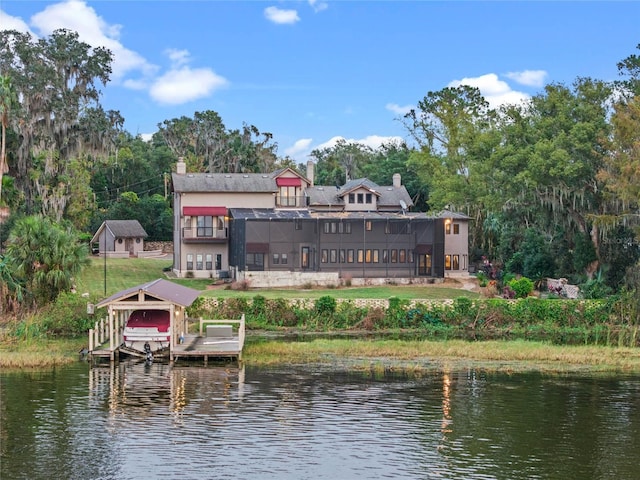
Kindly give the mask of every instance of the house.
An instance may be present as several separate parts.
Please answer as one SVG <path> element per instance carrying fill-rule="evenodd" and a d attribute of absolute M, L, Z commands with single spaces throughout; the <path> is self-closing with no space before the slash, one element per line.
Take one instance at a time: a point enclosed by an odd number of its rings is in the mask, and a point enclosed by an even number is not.
<path fill-rule="evenodd" d="M 394 175 L 392 185 L 380 186 L 365 178 L 350 180 L 342 186 L 318 186 L 314 184 L 314 164 L 309 161 L 305 177 L 288 167 L 269 174 L 223 174 L 187 173 L 185 163 L 180 160 L 172 177 L 174 208 L 174 248 L 173 271 L 178 277 L 223 278 L 249 281 L 252 286 L 337 285 L 348 280 L 353 284 L 394 282 L 401 283 L 432 281 L 444 278 L 446 268 L 462 270 L 469 255 L 458 243 L 448 261 L 445 253 L 445 226 L 448 218 L 410 211 L 413 203 L 398 174 Z M 464 218 L 456 218 L 459 241 L 467 230 Z"/>
<path fill-rule="evenodd" d="M 469 274 L 468 232 L 470 217 L 464 214 L 447 210 L 442 210 L 437 217 L 444 219 L 445 240 L 444 243 L 445 247 L 444 251 L 445 259 L 445 275 L 454 277 Z"/>
<path fill-rule="evenodd" d="M 91 240 L 92 251 L 113 258 L 127 258 L 131 256 L 137 256 L 144 251 L 144 240 L 148 235 L 137 220 L 105 220 L 96 232 Z"/>

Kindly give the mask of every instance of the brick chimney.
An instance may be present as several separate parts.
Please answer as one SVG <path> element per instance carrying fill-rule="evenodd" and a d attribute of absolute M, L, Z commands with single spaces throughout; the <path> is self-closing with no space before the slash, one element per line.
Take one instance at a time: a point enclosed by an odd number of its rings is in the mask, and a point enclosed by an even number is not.
<path fill-rule="evenodd" d="M 308 160 L 307 165 L 307 172 L 306 174 L 307 178 L 310 182 L 310 186 L 313 187 L 314 185 L 314 163 L 312 160 Z"/>
<path fill-rule="evenodd" d="M 400 188 L 401 186 L 401 176 L 399 173 L 395 173 L 392 178 L 393 178 L 393 187 L 396 188 Z"/>
<path fill-rule="evenodd" d="M 179 157 L 176 166 L 176 173 L 182 175 L 186 174 L 186 164 L 183 157 Z"/>

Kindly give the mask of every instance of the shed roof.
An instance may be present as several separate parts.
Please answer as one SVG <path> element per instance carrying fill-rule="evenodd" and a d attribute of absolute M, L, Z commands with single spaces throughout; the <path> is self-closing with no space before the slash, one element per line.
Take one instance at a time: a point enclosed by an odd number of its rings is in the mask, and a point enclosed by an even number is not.
<path fill-rule="evenodd" d="M 103 300 L 96 304 L 96 308 L 100 308 L 110 304 L 124 301 L 141 293 L 148 294 L 156 299 L 184 307 L 190 306 L 200 294 L 200 291 L 174 283 L 164 279 L 157 279 L 150 282 L 129 288 L 121 291 Z"/>
<path fill-rule="evenodd" d="M 105 220 L 98 229 L 91 241 L 96 242 L 99 238 L 100 233 L 106 228 L 112 233 L 115 238 L 145 238 L 149 236 L 141 225 L 138 220 Z"/>

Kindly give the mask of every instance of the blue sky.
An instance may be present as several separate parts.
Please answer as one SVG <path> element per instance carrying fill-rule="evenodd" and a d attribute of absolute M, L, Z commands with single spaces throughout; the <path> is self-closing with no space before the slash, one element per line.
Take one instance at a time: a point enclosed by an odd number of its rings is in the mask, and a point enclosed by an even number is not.
<path fill-rule="evenodd" d="M 333 145 L 338 137 L 376 147 L 389 138 L 409 139 L 399 118 L 430 92 L 461 83 L 477 86 L 493 105 L 521 100 L 540 92 L 545 84 L 557 82 L 569 85 L 580 76 L 612 81 L 618 77 L 616 63 L 635 52 L 640 40 L 640 2 L 472 1 L 278 1 L 146 0 L 60 1 L 0 0 L 0 28 L 27 31 L 39 37 L 63 27 L 78 31 L 83 42 L 110 48 L 115 56 L 111 81 L 103 90 L 102 105 L 107 109 L 119 110 L 125 119 L 125 129 L 134 134 L 151 135 L 162 121 L 207 110 L 217 111 L 228 129 L 241 128 L 243 122 L 273 134 L 280 156 L 287 155 L 303 163 L 312 149 Z"/>

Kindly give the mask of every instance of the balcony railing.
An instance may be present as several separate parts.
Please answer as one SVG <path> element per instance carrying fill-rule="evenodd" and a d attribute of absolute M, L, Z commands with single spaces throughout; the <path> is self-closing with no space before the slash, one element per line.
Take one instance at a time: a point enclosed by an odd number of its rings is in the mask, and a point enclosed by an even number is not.
<path fill-rule="evenodd" d="M 308 196 L 288 196 L 276 195 L 276 208 L 303 208 L 308 206 Z"/>
<path fill-rule="evenodd" d="M 182 240 L 189 243 L 214 243 L 227 241 L 228 233 L 227 228 L 222 229 L 218 229 L 211 227 L 184 227 L 182 230 Z"/>

